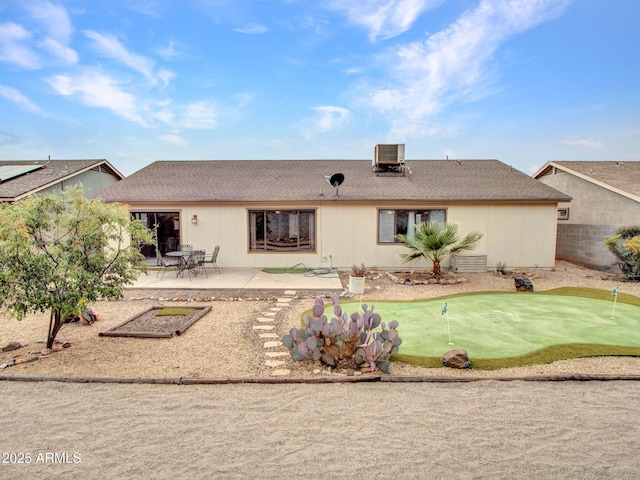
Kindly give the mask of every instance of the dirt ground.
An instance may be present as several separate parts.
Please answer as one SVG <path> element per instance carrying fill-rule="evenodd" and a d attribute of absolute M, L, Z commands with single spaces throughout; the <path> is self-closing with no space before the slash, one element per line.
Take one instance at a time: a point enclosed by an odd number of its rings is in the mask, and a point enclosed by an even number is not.
<path fill-rule="evenodd" d="M 301 314 L 311 307 L 316 296 L 328 298 L 335 292 L 346 298 L 354 298 L 346 292 L 295 291 L 285 306 L 273 311 L 286 291 L 218 290 L 185 290 L 179 291 L 125 290 L 125 300 L 98 302 L 92 307 L 99 315 L 99 321 L 91 325 L 67 324 L 61 330 L 57 338 L 68 347 L 58 344 L 52 353 L 43 352 L 49 317 L 47 313 L 31 315 L 19 322 L 4 313 L 0 314 L 0 347 L 15 341 L 22 346 L 14 351 L 0 352 L 0 364 L 18 363 L 0 370 L 0 375 L 59 376 L 67 377 L 224 378 L 272 378 L 275 371 L 286 371 L 285 378 L 324 376 L 334 377 L 343 373 L 330 371 L 308 362 L 293 362 L 288 356 L 266 357 L 265 339 L 261 335 L 259 320 L 270 314 L 276 341 L 299 323 Z M 478 291 L 514 291 L 514 276 L 525 274 L 532 278 L 536 292 L 564 286 L 588 287 L 609 290 L 618 287 L 620 292 L 640 297 L 640 284 L 623 282 L 614 276 L 559 261 L 555 269 L 532 269 L 526 272 L 511 272 L 507 275 L 492 273 L 451 276 L 451 284 L 414 284 L 421 279 L 415 272 L 369 272 L 362 300 L 372 303 L 378 300 L 405 300 L 434 298 L 455 293 Z M 405 376 L 464 378 L 525 377 L 534 375 L 640 375 L 640 358 L 600 357 L 489 372 L 450 369 L 446 368 L 426 369 L 394 362 L 393 376 Z M 180 335 L 169 338 L 145 338 L 103 337 L 98 334 L 155 305 L 174 306 L 211 306 L 211 311 Z"/>

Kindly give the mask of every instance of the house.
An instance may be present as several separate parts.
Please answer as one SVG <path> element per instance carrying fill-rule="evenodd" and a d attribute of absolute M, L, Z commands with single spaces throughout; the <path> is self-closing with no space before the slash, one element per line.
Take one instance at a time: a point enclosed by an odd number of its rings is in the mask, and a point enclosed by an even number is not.
<path fill-rule="evenodd" d="M 14 202 L 35 193 L 49 193 L 62 190 L 78 183 L 82 183 L 86 197 L 91 197 L 125 177 L 107 161 L 108 160 L 39 160 L 20 161 L 8 160 L 0 161 L 0 202 Z"/>
<path fill-rule="evenodd" d="M 156 230 L 159 248 L 163 254 L 184 244 L 211 252 L 216 244 L 222 246 L 218 265 L 229 267 L 290 267 L 301 265 L 311 268 L 348 268 L 355 263 L 378 268 L 406 268 L 397 257 L 407 250 L 394 237 L 401 232 L 410 235 L 416 224 L 426 221 L 458 222 L 463 235 L 475 229 L 486 234 L 473 254 L 482 271 L 494 269 L 499 261 L 511 267 L 553 267 L 555 259 L 556 213 L 558 202 L 570 201 L 570 197 L 496 160 L 406 160 L 399 155 L 386 164 L 377 156 L 372 160 L 290 160 L 157 161 L 101 192 L 98 197 L 108 201 L 127 203 L 134 216 Z M 459 272 L 466 268 L 462 259 L 457 265 Z M 152 248 L 144 252 L 149 256 L 156 254 Z"/>
<path fill-rule="evenodd" d="M 572 197 L 571 205 L 560 201 L 558 208 L 557 258 L 601 270 L 614 270 L 616 258 L 603 243 L 604 237 L 613 235 L 619 226 L 640 225 L 640 161 L 625 162 L 613 161 L 550 161 L 535 174 L 534 178 Z"/>

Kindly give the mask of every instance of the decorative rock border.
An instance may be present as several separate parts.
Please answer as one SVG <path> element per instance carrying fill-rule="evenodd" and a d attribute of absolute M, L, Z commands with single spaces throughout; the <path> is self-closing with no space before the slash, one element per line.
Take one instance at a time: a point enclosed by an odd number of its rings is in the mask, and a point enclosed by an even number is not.
<path fill-rule="evenodd" d="M 441 278 L 431 277 L 425 280 L 411 279 L 411 276 L 409 272 L 393 272 L 387 271 L 386 274 L 395 284 L 416 285 L 428 285 L 426 284 L 435 285 L 437 284 L 442 285 L 452 285 L 466 282 L 466 278 L 453 276 L 450 274 L 446 274 Z M 397 277 L 396 273 L 402 275 L 404 278 Z"/>

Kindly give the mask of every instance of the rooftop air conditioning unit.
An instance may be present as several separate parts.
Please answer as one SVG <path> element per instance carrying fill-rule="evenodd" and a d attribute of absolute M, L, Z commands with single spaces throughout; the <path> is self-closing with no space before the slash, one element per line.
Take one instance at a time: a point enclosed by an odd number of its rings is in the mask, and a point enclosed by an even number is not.
<path fill-rule="evenodd" d="M 401 171 L 405 163 L 405 144 L 376 144 L 374 151 L 373 167 L 376 172 L 397 171 Z"/>
<path fill-rule="evenodd" d="M 404 164 L 405 160 L 405 144 L 376 144 L 374 151 L 374 165 L 393 165 Z"/>

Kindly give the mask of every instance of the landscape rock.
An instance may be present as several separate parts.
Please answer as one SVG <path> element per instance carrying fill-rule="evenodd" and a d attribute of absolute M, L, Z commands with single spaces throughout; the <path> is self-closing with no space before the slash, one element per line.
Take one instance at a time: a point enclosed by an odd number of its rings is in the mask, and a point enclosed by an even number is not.
<path fill-rule="evenodd" d="M 10 342 L 8 343 L 2 347 L 2 351 L 5 352 L 12 351 L 20 348 L 23 346 L 18 342 Z"/>
<path fill-rule="evenodd" d="M 450 368 L 463 369 L 471 369 L 471 363 L 467 351 L 464 349 L 455 349 L 447 352 L 441 357 L 441 363 L 445 366 Z"/>
<path fill-rule="evenodd" d="M 8 367 L 16 365 L 15 364 L 15 359 L 12 359 L 7 362 L 0 365 L 0 369 L 3 369 Z"/>
<path fill-rule="evenodd" d="M 515 287 L 517 291 L 533 292 L 534 290 L 533 284 L 530 278 L 529 278 L 525 276 L 520 276 L 522 277 L 514 277 Z"/>

